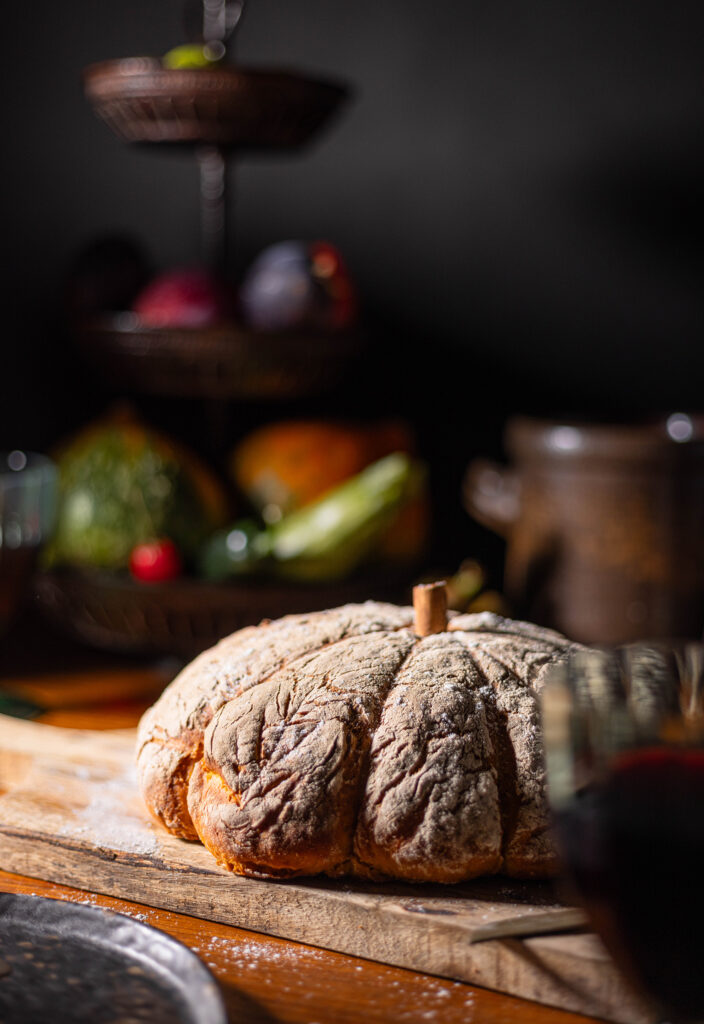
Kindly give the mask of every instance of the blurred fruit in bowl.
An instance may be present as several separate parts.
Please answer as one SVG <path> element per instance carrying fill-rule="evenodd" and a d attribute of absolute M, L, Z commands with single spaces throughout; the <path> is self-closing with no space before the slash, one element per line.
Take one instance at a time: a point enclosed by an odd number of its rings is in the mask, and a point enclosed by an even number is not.
<path fill-rule="evenodd" d="M 180 576 L 183 570 L 182 560 L 178 548 L 169 538 L 161 538 L 136 545 L 130 554 L 129 561 L 129 570 L 133 578 L 141 582 L 150 583 L 156 583 L 167 582 Z"/>
<path fill-rule="evenodd" d="M 259 512 L 266 523 L 274 524 L 296 510 L 304 508 L 384 456 L 397 452 L 413 454 L 415 446 L 412 430 L 402 421 L 390 421 L 367 425 L 357 425 L 322 420 L 318 421 L 288 421 L 267 425 L 246 437 L 234 451 L 230 460 L 230 472 L 237 486 Z M 410 562 L 418 559 L 424 550 L 429 528 L 429 504 L 427 487 L 424 482 L 398 510 L 385 530 L 381 530 L 377 543 L 378 554 L 391 561 Z"/>
<path fill-rule="evenodd" d="M 198 572 L 204 579 L 217 580 L 249 575 L 259 570 L 265 555 L 259 539 L 262 533 L 262 526 L 253 519 L 242 519 L 230 524 L 227 528 L 217 531 L 208 538 L 200 552 L 198 562 Z"/>
<path fill-rule="evenodd" d="M 485 569 L 479 562 L 470 558 L 463 561 L 455 572 L 447 578 L 446 586 L 449 608 L 460 612 L 475 613 L 487 611 L 504 616 L 510 617 L 511 610 L 504 596 L 495 590 L 485 589 L 487 580 Z M 427 582 L 431 582 L 444 574 L 437 573 L 428 575 Z"/>
<path fill-rule="evenodd" d="M 396 452 L 376 461 L 317 500 L 290 514 L 271 528 L 270 552 L 281 575 L 302 580 L 339 579 L 349 575 L 373 555 L 382 555 L 384 537 L 406 505 L 416 497 L 425 484 L 424 467 L 404 453 Z"/>
<path fill-rule="evenodd" d="M 225 55 L 225 47 L 220 43 L 205 44 L 199 43 L 189 43 L 174 47 L 165 53 L 162 59 L 162 66 L 167 69 L 176 70 L 202 69 L 216 66 L 222 63 Z"/>
<path fill-rule="evenodd" d="M 473 559 L 465 559 L 454 574 L 448 577 L 446 583 L 447 602 L 449 608 L 459 611 L 466 610 L 471 601 L 480 593 L 485 584 L 485 571 L 479 562 Z M 430 576 L 428 582 L 432 581 Z"/>
<path fill-rule="evenodd" d="M 328 242 L 287 241 L 270 246 L 259 255 L 246 273 L 240 289 L 241 310 L 248 326 L 261 331 L 282 331 L 306 328 L 332 332 L 351 327 L 358 311 L 356 291 L 339 250 Z"/>
<path fill-rule="evenodd" d="M 470 602 L 466 609 L 468 613 L 490 612 L 505 617 L 512 617 L 514 613 L 504 595 L 495 590 L 486 590 L 477 595 L 477 597 Z"/>
<path fill-rule="evenodd" d="M 396 452 L 376 461 L 314 501 L 284 516 L 281 520 L 258 531 L 241 522 L 213 535 L 203 548 L 200 563 L 201 574 L 212 580 L 256 572 L 302 582 L 320 582 L 344 579 L 379 552 L 379 544 L 401 509 L 416 497 L 425 482 L 424 466 L 404 453 Z"/>
<path fill-rule="evenodd" d="M 307 504 L 383 456 L 395 451 L 413 452 L 414 440 L 410 428 L 402 421 L 390 421 L 373 424 L 356 424 L 327 420 L 292 420 L 269 424 L 252 432 L 243 439 L 231 455 L 229 466 L 234 482 L 267 520 L 274 521 L 291 511 Z"/>
<path fill-rule="evenodd" d="M 127 569 L 133 550 L 139 545 L 166 538 L 173 543 L 185 561 L 191 559 L 209 534 L 227 521 L 228 507 L 221 485 L 205 466 L 190 453 L 167 437 L 130 418 L 118 417 L 89 426 L 71 440 L 56 456 L 59 470 L 59 503 L 57 523 L 53 539 L 47 550 L 47 564 Z"/>
<path fill-rule="evenodd" d="M 157 276 L 139 293 L 132 306 L 144 326 L 159 328 L 207 328 L 228 320 L 232 311 L 232 300 L 229 291 L 217 277 L 204 268 L 170 270 Z"/>

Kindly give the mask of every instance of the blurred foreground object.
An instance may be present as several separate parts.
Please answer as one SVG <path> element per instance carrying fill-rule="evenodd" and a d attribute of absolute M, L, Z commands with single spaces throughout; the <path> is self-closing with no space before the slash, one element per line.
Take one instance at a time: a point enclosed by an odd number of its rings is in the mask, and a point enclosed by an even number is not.
<path fill-rule="evenodd" d="M 508 543 L 505 578 L 506 594 L 517 615 L 555 628 L 574 639 L 588 643 L 617 644 L 644 638 L 701 635 L 704 615 L 704 420 L 679 413 L 648 423 L 621 425 L 547 422 L 519 418 L 508 422 L 505 443 L 515 469 L 480 460 L 470 464 L 464 484 L 466 508 L 475 519 L 506 537 Z"/>
<path fill-rule="evenodd" d="M 0 633 L 8 626 L 20 602 L 34 567 L 40 546 L 50 534 L 55 520 L 56 486 L 56 468 L 53 462 L 44 455 L 15 450 L 8 453 L 0 453 Z"/>
<path fill-rule="evenodd" d="M 704 802 L 704 708 L 702 704 L 703 647 L 697 643 L 668 648 L 664 645 L 637 645 L 617 651 L 583 651 L 570 657 L 567 663 L 553 668 L 542 692 L 543 724 L 549 790 L 563 862 L 568 879 L 616 962 L 634 986 L 652 1001 L 659 1020 L 696 1021 L 704 1017 L 704 976 L 701 972 L 701 930 L 704 913 L 704 820 L 700 811 Z"/>
<path fill-rule="evenodd" d="M 278 331 L 305 328 L 332 332 L 353 326 L 357 311 L 357 300 L 355 288 L 339 251 L 328 242 L 287 241 L 276 244 L 263 251 L 245 275 L 240 291 L 240 300 L 244 316 L 249 326 L 262 331 Z"/>
<path fill-rule="evenodd" d="M 123 1021 L 148 1020 L 154 1024 L 227 1024 L 227 1015 L 217 983 L 205 964 L 186 946 L 154 928 L 97 906 L 87 906 L 60 899 L 2 892 L 0 896 L 0 932 L 3 1020 L 26 1024 L 42 1021 Z"/>
<path fill-rule="evenodd" d="M 227 503 L 220 484 L 194 456 L 163 435 L 130 418 L 118 417 L 89 426 L 66 445 L 57 457 L 59 469 L 59 511 L 56 533 L 47 553 L 50 564 L 125 569 L 135 545 L 163 538 L 173 541 L 184 559 L 191 558 L 210 531 L 223 523 L 227 514 Z"/>

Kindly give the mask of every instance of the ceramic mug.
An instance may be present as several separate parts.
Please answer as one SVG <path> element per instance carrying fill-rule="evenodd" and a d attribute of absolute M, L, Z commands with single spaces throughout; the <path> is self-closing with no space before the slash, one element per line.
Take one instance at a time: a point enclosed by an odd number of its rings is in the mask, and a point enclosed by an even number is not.
<path fill-rule="evenodd" d="M 554 628 L 584 643 L 615 644 L 664 637 L 701 637 L 704 624 L 704 418 L 677 413 L 652 423 L 617 425 L 551 422 L 517 418 L 508 422 L 504 443 L 513 465 L 509 468 L 480 459 L 469 465 L 464 485 L 466 508 L 475 519 L 507 538 L 505 590 L 515 614 Z"/>

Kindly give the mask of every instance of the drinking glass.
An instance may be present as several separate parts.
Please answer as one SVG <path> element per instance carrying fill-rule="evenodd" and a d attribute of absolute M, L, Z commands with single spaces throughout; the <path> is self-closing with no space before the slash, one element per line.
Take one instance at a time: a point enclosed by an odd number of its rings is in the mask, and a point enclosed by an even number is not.
<path fill-rule="evenodd" d="M 541 694 L 549 796 L 567 880 L 619 967 L 636 988 L 652 1002 L 660 1018 L 675 1022 L 704 1020 L 704 717 L 702 677 L 704 649 L 700 643 L 642 643 L 615 650 L 587 650 L 578 652 L 552 671 Z"/>
<path fill-rule="evenodd" d="M 16 450 L 8 453 L 0 453 L 0 634 L 8 625 L 23 595 L 25 587 L 32 573 L 40 546 L 47 539 L 53 527 L 55 514 L 57 473 L 54 463 L 44 455 Z"/>

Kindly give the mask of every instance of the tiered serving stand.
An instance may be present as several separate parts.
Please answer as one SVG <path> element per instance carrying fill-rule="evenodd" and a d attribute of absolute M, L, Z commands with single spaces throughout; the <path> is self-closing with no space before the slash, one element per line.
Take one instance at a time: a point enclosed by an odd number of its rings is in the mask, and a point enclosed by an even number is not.
<path fill-rule="evenodd" d="M 92 64 L 84 72 L 84 91 L 94 111 L 122 141 L 164 151 L 176 146 L 191 149 L 199 165 L 203 262 L 217 270 L 225 268 L 228 252 L 228 165 L 244 154 L 298 150 L 316 136 L 343 104 L 350 92 L 345 85 L 291 71 L 249 68 L 225 63 L 197 69 L 166 69 L 158 58 L 138 57 Z M 336 386 L 363 348 L 360 334 L 350 331 L 330 335 L 312 332 L 260 333 L 237 323 L 204 329 L 146 327 L 135 314 L 127 312 L 96 319 L 79 327 L 76 339 L 85 358 L 117 385 L 133 392 L 206 401 L 212 423 L 224 422 L 216 413 L 233 400 L 287 400 L 304 398 Z M 263 581 L 217 585 L 186 578 L 161 585 L 143 585 L 113 573 L 64 570 L 43 573 L 36 583 L 40 602 L 51 618 L 78 637 L 94 645 L 124 651 L 168 651 L 188 657 L 229 632 L 267 616 L 326 607 L 347 600 L 398 597 L 400 581 L 391 575 L 308 587 Z M 223 52 L 242 14 L 243 3 L 233 0 L 203 0 L 203 36 L 212 50 Z"/>
<path fill-rule="evenodd" d="M 88 67 L 84 73 L 84 91 L 94 110 L 123 142 L 153 146 L 159 152 L 175 146 L 192 149 L 199 167 L 203 263 L 222 272 L 228 258 L 228 165 L 246 153 L 291 151 L 302 147 L 317 135 L 350 94 L 343 84 L 288 71 L 256 69 L 224 64 L 194 69 L 166 69 L 156 58 L 140 57 L 102 62 Z M 335 386 L 360 348 L 360 335 L 350 332 L 332 336 L 311 331 L 263 334 L 236 323 L 205 329 L 156 329 L 143 325 L 134 314 L 126 314 L 86 323 L 77 334 L 84 355 L 119 384 L 146 393 L 214 400 L 301 398 Z M 242 4 L 223 0 L 205 0 L 203 35 L 212 50 L 222 49 L 241 18 Z"/>

